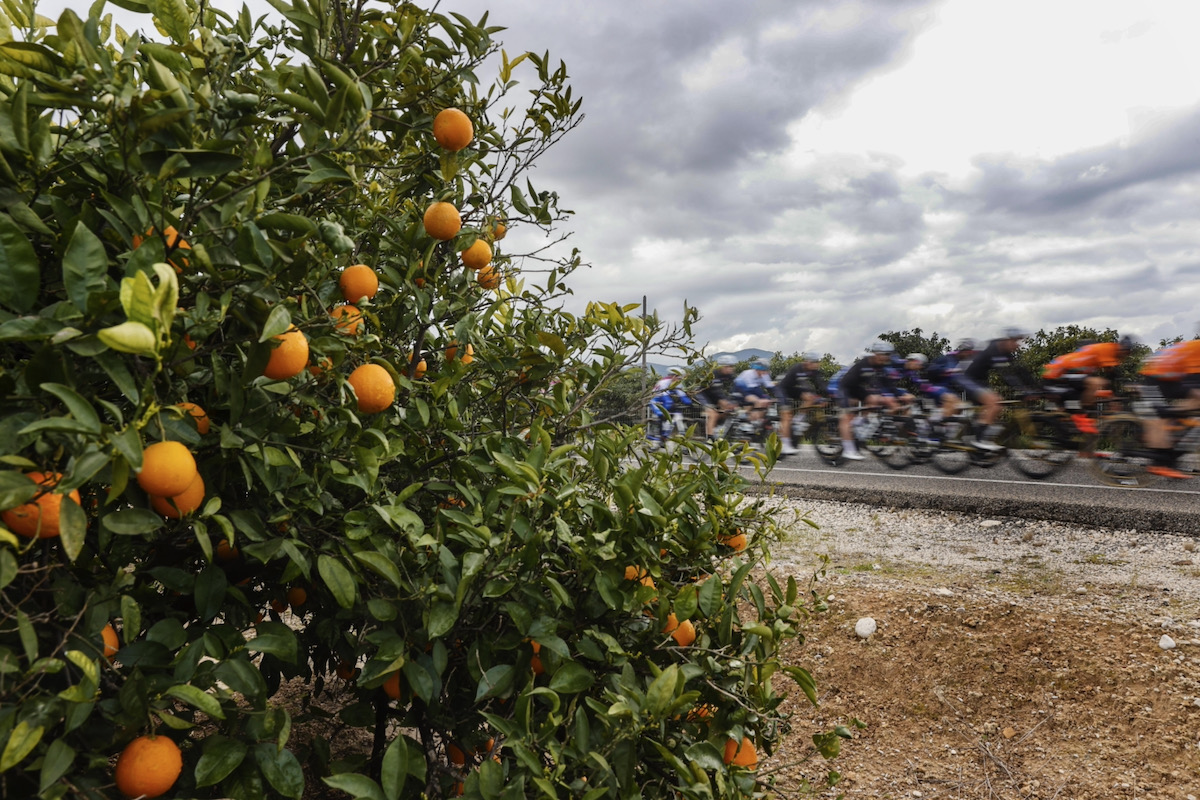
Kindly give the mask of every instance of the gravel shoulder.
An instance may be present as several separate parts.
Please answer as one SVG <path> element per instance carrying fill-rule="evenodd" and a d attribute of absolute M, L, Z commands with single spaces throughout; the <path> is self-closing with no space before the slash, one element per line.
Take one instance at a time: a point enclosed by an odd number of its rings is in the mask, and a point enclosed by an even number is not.
<path fill-rule="evenodd" d="M 792 731 L 765 766 L 793 789 L 834 769 L 842 776 L 836 790 L 847 797 L 1028 798 L 1200 798 L 1200 540 L 1192 536 L 963 513 L 895 509 L 823 500 L 778 499 L 779 521 L 801 513 L 818 525 L 790 524 L 788 538 L 773 548 L 772 572 L 801 579 L 823 570 L 816 589 L 828 598 L 829 611 L 813 615 L 805 641 L 788 648 L 786 659 L 813 671 L 823 702 L 815 710 L 794 690 L 787 706 L 794 715 Z M 865 723 L 835 761 L 827 763 L 813 753 L 810 734 L 855 721 Z M 865 616 L 875 620 L 877 631 L 865 639 L 855 634 L 856 623 Z"/>

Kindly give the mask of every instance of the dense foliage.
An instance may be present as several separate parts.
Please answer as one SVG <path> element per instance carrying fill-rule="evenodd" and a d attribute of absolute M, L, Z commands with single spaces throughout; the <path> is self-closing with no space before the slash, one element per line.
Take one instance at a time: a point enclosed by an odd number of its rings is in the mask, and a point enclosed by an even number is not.
<path fill-rule="evenodd" d="M 552 228 L 563 216 L 556 193 L 533 185 L 527 168 L 581 119 L 564 66 L 532 53 L 509 59 L 490 24 L 402 4 L 387 8 L 330 0 L 279 1 L 271 22 L 180 0 L 122 0 L 121 7 L 154 13 L 163 42 L 116 30 L 98 2 L 86 20 L 70 9 L 53 21 L 37 18 L 31 3 L 5 0 L 0 34 L 0 512 L 54 506 L 59 535 L 33 539 L 0 528 L 0 796 L 115 798 L 111 760 L 131 740 L 154 731 L 179 743 L 184 762 L 175 797 L 299 797 L 315 779 L 355 797 L 447 796 L 730 797 L 756 794 L 768 779 L 724 756 L 745 737 L 767 753 L 784 730 L 773 674 L 784 669 L 815 699 L 808 673 L 776 657 L 814 602 L 806 585 L 751 582 L 776 529 L 734 471 L 662 455 L 634 462 L 638 432 L 595 423 L 588 409 L 629 365 L 623 354 L 686 346 L 692 311 L 672 330 L 609 302 L 569 315 L 557 304 L 579 259 L 505 253 L 504 228 Z M 286 681 L 349 691 L 337 724 L 369 732 L 374 747 L 344 751 L 326 739 L 291 735 L 309 712 L 277 701 Z M 171 471 L 146 455 L 160 439 L 185 444 L 203 481 L 194 513 L 165 515 L 145 490 Z M 363 262 L 381 286 L 337 321 L 342 270 Z M 454 106 L 474 124 L 471 144 L 451 151 L 433 137 L 435 114 Z M 434 200 L 457 207 L 464 226 L 444 240 L 430 237 L 423 216 Z M 490 246 L 500 285 L 463 266 L 462 254 L 481 240 Z M 815 738 L 820 753 L 836 752 L 835 734 Z"/>

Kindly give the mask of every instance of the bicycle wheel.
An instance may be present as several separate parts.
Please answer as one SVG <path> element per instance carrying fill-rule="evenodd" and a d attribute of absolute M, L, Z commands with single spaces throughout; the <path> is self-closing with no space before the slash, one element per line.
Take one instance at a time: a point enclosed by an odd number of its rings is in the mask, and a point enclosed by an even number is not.
<path fill-rule="evenodd" d="M 1142 445 L 1142 424 L 1140 418 L 1123 416 L 1111 418 L 1102 423 L 1097 445 L 1089 466 L 1091 473 L 1100 481 L 1109 485 L 1130 488 L 1145 487 L 1158 479 L 1145 470 L 1151 463 L 1149 454 Z"/>
<path fill-rule="evenodd" d="M 1035 479 L 1047 478 L 1065 468 L 1075 457 L 1074 444 L 1060 416 L 1043 413 L 1035 413 L 1024 419 L 1020 420 L 1008 445 L 1014 468 L 1024 476 Z"/>
<path fill-rule="evenodd" d="M 843 450 L 837 416 L 831 414 L 824 417 L 819 424 L 813 426 L 812 434 L 816 451 L 821 458 L 828 463 L 835 466 L 839 463 Z"/>
<path fill-rule="evenodd" d="M 946 474 L 959 474 L 972 464 L 972 453 L 977 449 L 958 438 L 943 441 L 933 452 L 930 460 L 934 467 Z"/>
<path fill-rule="evenodd" d="M 874 453 L 889 467 L 898 470 L 903 469 L 913 462 L 911 454 L 911 445 L 916 439 L 916 430 L 915 421 L 908 417 L 892 417 L 885 424 L 881 433 L 886 433 L 890 438 L 888 446 Z"/>

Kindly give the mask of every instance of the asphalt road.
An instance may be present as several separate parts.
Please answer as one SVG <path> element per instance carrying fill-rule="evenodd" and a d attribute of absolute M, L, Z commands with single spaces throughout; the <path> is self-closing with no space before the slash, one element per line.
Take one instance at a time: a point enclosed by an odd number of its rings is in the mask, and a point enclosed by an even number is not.
<path fill-rule="evenodd" d="M 861 462 L 829 467 L 811 449 L 779 460 L 760 488 L 772 489 L 787 496 L 861 503 L 896 508 L 916 508 L 966 512 L 985 515 L 1056 520 L 1078 524 L 1142 530 L 1173 531 L 1200 536 L 1200 476 L 1186 481 L 1162 481 L 1143 488 L 1124 488 L 1105 485 L 1093 477 L 1083 462 L 1077 461 L 1050 479 L 1034 480 L 1021 475 L 1005 461 L 987 469 L 971 467 L 959 475 L 948 476 L 927 465 L 912 465 L 897 472 L 871 456 Z M 744 471 L 759 481 L 751 468 Z"/>

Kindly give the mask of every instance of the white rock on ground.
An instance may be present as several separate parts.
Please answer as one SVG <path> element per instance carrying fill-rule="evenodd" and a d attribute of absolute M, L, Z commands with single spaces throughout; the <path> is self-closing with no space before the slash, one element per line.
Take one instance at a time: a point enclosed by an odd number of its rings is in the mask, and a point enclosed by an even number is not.
<path fill-rule="evenodd" d="M 867 639 L 877 631 L 877 623 L 872 617 L 862 617 L 856 623 L 855 628 L 855 632 L 858 637 L 862 639 Z"/>
<path fill-rule="evenodd" d="M 1158 643 L 1160 648 L 1164 650 L 1171 650 L 1176 647 L 1176 643 L 1168 634 L 1163 634 Z"/>

